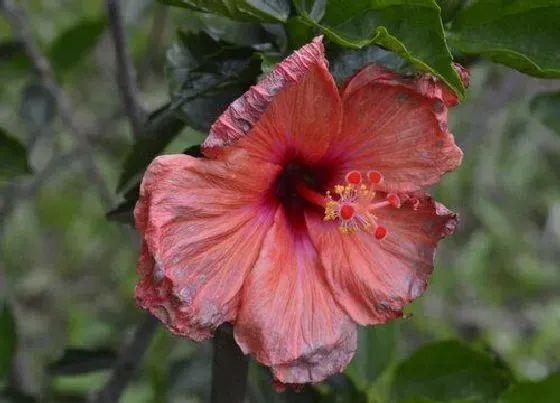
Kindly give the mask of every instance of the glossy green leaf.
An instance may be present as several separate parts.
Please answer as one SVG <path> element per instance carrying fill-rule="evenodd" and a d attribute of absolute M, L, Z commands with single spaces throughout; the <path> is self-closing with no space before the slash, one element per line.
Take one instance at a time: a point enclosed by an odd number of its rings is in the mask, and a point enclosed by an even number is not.
<path fill-rule="evenodd" d="M 388 367 L 396 358 L 398 351 L 398 336 L 399 330 L 398 326 L 394 321 L 384 325 L 360 327 L 358 337 L 358 350 L 346 371 L 350 378 L 361 387 L 365 389 L 369 387 Z"/>
<path fill-rule="evenodd" d="M 368 64 L 375 63 L 404 74 L 410 74 L 416 72 L 413 66 L 397 54 L 373 45 L 360 50 L 349 49 L 331 46 L 327 47 L 327 56 L 330 62 L 330 69 L 336 81 L 341 84 L 355 73 Z"/>
<path fill-rule="evenodd" d="M 8 180 L 15 176 L 25 174 L 31 173 L 28 161 L 25 147 L 16 139 L 10 135 L 0 127 L 0 181 L 4 180 Z"/>
<path fill-rule="evenodd" d="M 421 70 L 430 72 L 443 80 L 460 95 L 465 93 L 460 79 L 452 66 L 452 56 L 446 44 L 439 8 L 434 0 L 358 0 L 350 2 L 342 0 L 327 1 L 324 16 L 321 20 L 314 19 L 312 15 L 317 15 L 317 2 L 324 3 L 324 0 L 295 0 L 296 8 L 309 24 L 319 27 L 329 38 L 346 47 L 359 48 L 375 43 L 395 52 L 415 65 Z"/>
<path fill-rule="evenodd" d="M 106 349 L 83 349 L 69 348 L 64 351 L 62 357 L 48 366 L 48 372 L 51 376 L 72 375 L 78 375 L 112 368 L 117 358 L 116 352 Z"/>
<path fill-rule="evenodd" d="M 63 73 L 75 67 L 87 54 L 91 52 L 100 39 L 101 35 L 105 29 L 107 23 L 105 18 L 90 20 L 82 20 L 59 35 L 52 44 L 49 51 L 49 58 L 56 73 Z"/>
<path fill-rule="evenodd" d="M 286 22 L 290 12 L 290 0 L 246 0 L 244 1 L 238 1 L 238 6 L 242 12 L 259 17 L 264 22 Z"/>
<path fill-rule="evenodd" d="M 327 0 L 295 0 L 294 3 L 298 12 L 305 15 L 310 18 L 314 21 L 321 21 L 326 13 Z"/>
<path fill-rule="evenodd" d="M 560 135 L 560 92 L 552 92 L 540 94 L 533 98 L 530 104 L 530 109 L 533 115 L 542 121 L 541 122 Z"/>
<path fill-rule="evenodd" d="M 265 22 L 285 22 L 290 12 L 290 4 L 289 0 L 159 0 L 161 3 L 190 9 L 196 11 L 211 13 L 225 16 L 232 19 L 242 21 Z"/>
<path fill-rule="evenodd" d="M 273 27 L 281 27 L 277 24 L 265 24 L 236 21 L 220 15 L 198 12 L 190 12 L 184 14 L 181 19 L 181 29 L 185 32 L 194 33 L 205 32 L 210 35 L 213 39 L 225 41 L 229 43 L 244 46 L 248 46 L 259 47 L 259 50 L 263 50 L 263 46 L 268 46 L 275 41 L 277 35 L 270 33 L 269 29 Z"/>
<path fill-rule="evenodd" d="M 454 18 L 448 38 L 450 45 L 462 52 L 469 54 L 477 54 L 492 61 L 504 64 L 530 75 L 546 78 L 560 77 L 560 53 L 557 48 L 560 41 L 560 0 L 532 0 L 528 1 L 520 0 L 474 0 L 462 9 Z"/>
<path fill-rule="evenodd" d="M 15 320 L 11 308 L 7 303 L 3 303 L 0 312 L 0 381 L 4 379 L 9 373 L 11 369 L 13 360 L 16 352 L 17 338 Z"/>
<path fill-rule="evenodd" d="M 537 382 L 521 382 L 514 385 L 503 394 L 499 400 L 499 403 L 557 403 L 560 398 L 560 373 L 556 373 L 541 381 Z"/>
<path fill-rule="evenodd" d="M 117 190 L 121 191 L 130 187 L 131 183 L 137 183 L 149 163 L 183 130 L 185 126 L 185 121 L 177 116 L 177 106 L 167 104 L 151 113 L 144 126 L 142 136 L 138 138 L 126 158 L 123 166 L 123 170 L 120 177 Z"/>
<path fill-rule="evenodd" d="M 212 39 L 208 34 L 202 32 L 197 34 L 181 34 L 178 42 L 169 50 L 167 59 L 166 72 L 171 98 L 174 104 L 180 104 L 181 115 L 190 127 L 203 132 L 207 132 L 212 124 L 228 106 L 234 100 L 243 94 L 251 85 L 255 84 L 260 73 L 260 59 L 251 47 L 239 46 Z"/>
<path fill-rule="evenodd" d="M 472 349 L 456 341 L 447 341 L 425 346 L 399 365 L 396 372 L 392 387 L 392 401 L 398 402 L 404 399 L 417 398 L 431 399 L 444 402 L 463 399 L 473 399 L 473 401 L 494 401 L 508 387 L 510 380 L 507 372 L 499 368 L 490 356 Z"/>
<path fill-rule="evenodd" d="M 441 10 L 442 21 L 445 23 L 453 19 L 456 14 L 466 2 L 466 0 L 436 0 L 437 3 Z"/>
<path fill-rule="evenodd" d="M 290 18 L 285 26 L 287 31 L 288 39 L 288 44 L 289 50 L 293 51 L 298 49 L 307 43 L 311 42 L 314 36 L 314 29 L 312 26 L 305 22 L 304 18 L 300 16 L 295 16 L 297 17 Z"/>

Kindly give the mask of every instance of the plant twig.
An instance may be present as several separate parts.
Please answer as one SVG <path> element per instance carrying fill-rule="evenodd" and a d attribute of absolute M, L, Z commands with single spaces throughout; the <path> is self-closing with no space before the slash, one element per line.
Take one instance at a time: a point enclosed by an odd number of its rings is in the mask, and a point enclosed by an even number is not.
<path fill-rule="evenodd" d="M 71 101 L 66 95 L 61 87 L 56 80 L 54 73 L 48 60 L 36 44 L 31 34 L 25 11 L 11 0 L 0 0 L 0 5 L 13 29 L 13 32 L 16 39 L 23 44 L 24 49 L 31 61 L 33 69 L 43 85 L 52 95 L 58 107 L 59 114 L 63 123 L 70 129 L 74 136 L 79 147 L 83 152 L 83 163 L 85 172 L 89 179 L 96 188 L 102 203 L 106 209 L 111 205 L 111 196 L 108 187 L 98 169 L 95 163 L 93 150 L 86 136 L 83 134 L 76 114 L 72 107 Z"/>
<path fill-rule="evenodd" d="M 141 363 L 143 357 L 157 329 L 158 321 L 152 315 L 147 314 L 145 318 L 136 330 L 131 341 L 124 347 L 110 376 L 104 387 L 95 395 L 91 401 L 93 403 L 117 403 L 121 395 L 136 373 Z"/>
<path fill-rule="evenodd" d="M 244 403 L 247 387 L 248 367 L 248 358 L 240 349 L 233 337 L 231 326 L 227 325 L 222 325 L 217 331 L 213 341 L 212 383 L 211 384 L 211 403 Z"/>
<path fill-rule="evenodd" d="M 122 100 L 135 137 L 141 136 L 142 124 L 145 119 L 145 113 L 138 101 L 138 90 L 135 78 L 135 73 L 134 66 L 129 53 L 126 34 L 123 22 L 122 13 L 119 0 L 106 0 L 106 5 L 111 34 L 115 47 L 117 77 L 117 81 L 120 91 Z"/>
<path fill-rule="evenodd" d="M 144 85 L 151 71 L 161 49 L 165 49 L 166 31 L 168 16 L 168 7 L 158 3 L 154 4 L 154 11 L 152 25 L 148 43 L 145 48 L 145 54 L 138 68 L 138 81 L 140 88 Z"/>

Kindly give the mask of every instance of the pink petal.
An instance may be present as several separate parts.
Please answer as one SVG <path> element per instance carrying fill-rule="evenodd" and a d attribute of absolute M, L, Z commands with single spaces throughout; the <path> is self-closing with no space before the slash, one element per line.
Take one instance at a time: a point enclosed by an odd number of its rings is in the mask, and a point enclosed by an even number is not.
<path fill-rule="evenodd" d="M 321 223 L 312 218 L 307 219 L 309 233 L 314 245 L 319 253 L 326 272 L 326 278 L 337 301 L 356 322 L 363 325 L 383 323 L 391 319 L 402 316 L 402 307 L 424 292 L 429 277 L 433 270 L 435 250 L 439 240 L 453 232 L 457 222 L 456 215 L 424 194 L 418 193 L 414 195 L 418 200 L 415 211 L 412 203 L 404 203 L 401 208 L 383 208 L 376 211 L 379 223 L 388 229 L 388 235 L 383 240 L 378 240 L 369 232 L 341 233 L 335 228 L 336 224 Z"/>
<path fill-rule="evenodd" d="M 437 182 L 442 175 L 458 167 L 462 159 L 462 151 L 454 144 L 454 139 L 447 126 L 447 107 L 457 104 L 457 98 L 446 85 L 426 74 L 404 78 L 393 72 L 376 65 L 369 65 L 352 77 L 342 90 L 344 114 L 341 138 L 334 141 L 331 152 L 340 157 L 346 170 L 377 171 L 383 175 L 385 180 L 380 189 L 388 191 L 413 191 Z M 467 79 L 468 75 L 462 70 L 463 78 Z"/>
<path fill-rule="evenodd" d="M 272 368 L 275 378 L 282 383 L 295 383 L 318 382 L 335 373 L 341 372 L 351 359 L 356 348 L 357 338 L 355 325 L 333 299 L 316 252 L 306 233 L 294 233 L 290 227 L 283 209 L 278 208 L 273 227 L 267 235 L 257 263 L 248 276 L 242 291 L 241 307 L 235 327 L 235 338 L 245 353 L 255 353 L 258 361 Z"/>
<path fill-rule="evenodd" d="M 197 159 L 184 155 L 159 156 L 148 168 L 141 187 L 139 201 L 135 210 L 136 226 L 145 239 L 137 270 L 143 277 L 135 290 L 138 303 L 163 321 L 173 332 L 197 340 L 208 338 L 220 323 L 235 320 L 239 301 L 238 293 L 249 269 L 254 265 L 267 230 L 272 224 L 275 207 L 265 200 L 265 195 L 281 167 L 261 163 L 258 170 L 251 169 L 254 165 L 244 152 L 239 152 L 226 162 Z"/>
<path fill-rule="evenodd" d="M 268 76 L 234 102 L 229 107 L 213 125 L 209 135 L 203 145 L 205 156 L 217 157 L 225 147 L 237 143 L 265 161 L 284 163 L 289 154 L 296 154 L 310 162 L 319 159 L 328 147 L 332 137 L 339 133 L 341 121 L 341 105 L 339 92 L 328 68 L 321 37 L 317 37 L 278 65 Z"/>

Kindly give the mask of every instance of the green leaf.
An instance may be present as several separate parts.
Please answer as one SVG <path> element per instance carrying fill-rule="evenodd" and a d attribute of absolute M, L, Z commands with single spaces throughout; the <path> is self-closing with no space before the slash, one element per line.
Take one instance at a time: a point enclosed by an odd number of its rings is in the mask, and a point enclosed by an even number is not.
<path fill-rule="evenodd" d="M 245 46 L 259 47 L 261 51 L 264 44 L 269 47 L 271 43 L 278 42 L 278 32 L 274 33 L 269 31 L 272 27 L 276 27 L 280 34 L 284 34 L 283 27 L 277 24 L 265 24 L 244 22 L 236 21 L 220 15 L 197 12 L 190 12 L 185 14 L 181 20 L 181 24 L 184 32 L 196 33 L 205 32 L 216 40 L 222 40 L 234 44 Z"/>
<path fill-rule="evenodd" d="M 24 146 L 20 142 L 10 135 L 0 127 L 0 180 L 8 180 L 17 175 L 28 174 L 32 172 L 28 162 L 26 150 Z"/>
<path fill-rule="evenodd" d="M 264 22 L 274 23 L 277 22 L 285 22 L 289 16 L 290 10 L 290 5 L 289 0 L 159 0 L 161 3 L 190 9 L 196 11 L 216 14 L 225 16 L 232 19 L 241 21 Z"/>
<path fill-rule="evenodd" d="M 212 39 L 208 34 L 203 32 L 196 34 L 190 34 L 181 33 L 179 39 L 168 52 L 166 71 L 171 98 L 174 104 L 181 104 L 181 115 L 190 127 L 203 132 L 208 131 L 211 125 L 231 102 L 243 94 L 251 85 L 255 84 L 260 73 L 260 59 L 251 47 L 239 46 Z"/>
<path fill-rule="evenodd" d="M 305 22 L 304 18 L 300 16 L 295 16 L 297 17 L 290 18 L 285 26 L 287 31 L 288 39 L 288 46 L 289 50 L 296 50 L 300 48 L 307 43 L 311 42 L 313 38 L 314 34 L 314 28 Z"/>
<path fill-rule="evenodd" d="M 265 53 L 260 53 L 258 54 L 261 59 L 261 73 L 259 76 L 259 81 L 264 78 L 273 71 L 277 63 L 281 61 L 276 55 L 272 55 Z"/>
<path fill-rule="evenodd" d="M 543 93 L 536 96 L 531 100 L 530 109 L 534 116 L 541 120 L 541 122 L 560 135 L 560 92 L 552 92 L 548 93 Z"/>
<path fill-rule="evenodd" d="M 21 42 L 12 40 L 0 42 L 0 62 L 9 61 L 16 57 L 20 57 L 25 55 L 25 50 Z"/>
<path fill-rule="evenodd" d="M 32 66 L 31 62 L 27 54 L 26 54 L 24 46 L 18 41 L 10 40 L 5 42 L 0 43 L 0 67 L 5 67 L 11 70 L 26 71 L 30 70 Z"/>
<path fill-rule="evenodd" d="M 324 0 L 295 0 L 296 8 L 308 23 L 318 27 L 330 38 L 343 46 L 357 49 L 375 43 L 395 52 L 412 63 L 421 70 L 430 72 L 444 81 L 462 97 L 464 93 L 464 89 L 461 81 L 452 66 L 452 56 L 446 44 L 439 8 L 434 0 L 357 0 L 350 2 L 342 0 L 334 0 L 327 2 L 324 17 L 320 20 L 314 19 L 312 15 L 317 15 L 317 2 L 324 3 Z"/>
<path fill-rule="evenodd" d="M 360 327 L 358 337 L 358 350 L 346 371 L 349 377 L 363 389 L 368 388 L 388 367 L 394 360 L 398 353 L 398 339 L 399 327 L 393 322 L 383 325 Z"/>
<path fill-rule="evenodd" d="M 358 388 L 356 386 L 345 374 L 337 374 L 328 378 L 325 383 L 329 386 L 329 393 L 320 400 L 323 403 L 342 403 L 346 402 L 359 403 L 368 403 L 368 397 L 366 391 Z"/>
<path fill-rule="evenodd" d="M 185 126 L 185 122 L 177 116 L 177 106 L 167 104 L 151 113 L 144 126 L 142 134 L 135 142 L 132 149 L 126 158 L 123 166 L 123 170 L 119 179 L 117 190 L 120 191 L 129 188 L 130 184 L 138 182 L 145 169 L 155 156 L 162 152 L 169 143 L 182 131 Z"/>
<path fill-rule="evenodd" d="M 440 403 L 435 401 L 434 400 L 422 397 L 412 397 L 410 398 L 406 398 L 399 401 L 399 403 Z"/>
<path fill-rule="evenodd" d="M 4 302 L 0 311 L 0 381 L 7 377 L 11 369 L 13 360 L 16 352 L 17 338 L 15 320 L 10 306 Z"/>
<path fill-rule="evenodd" d="M 501 396 L 498 403 L 557 403 L 560 396 L 560 373 L 556 373 L 541 381 L 537 382 L 522 382 L 514 385 Z"/>
<path fill-rule="evenodd" d="M 453 21 L 448 38 L 449 44 L 463 53 L 472 54 L 477 54 L 492 61 L 504 64 L 530 75 L 545 78 L 560 77 L 560 53 L 557 48 L 560 41 L 560 0 L 535 0 L 527 1 L 495 0 L 473 0 L 458 13 Z"/>
<path fill-rule="evenodd" d="M 437 3 L 441 10 L 442 20 L 444 23 L 449 21 L 453 19 L 455 15 L 465 3 L 467 0 L 436 0 Z"/>
<path fill-rule="evenodd" d="M 327 49 L 327 56 L 330 62 L 330 69 L 333 76 L 338 83 L 341 84 L 355 73 L 368 64 L 375 63 L 404 74 L 410 74 L 416 72 L 413 66 L 394 52 L 387 51 L 377 46 L 370 46 L 364 49 L 358 50 L 329 46 Z"/>
<path fill-rule="evenodd" d="M 260 18 L 261 21 L 266 22 L 286 22 L 290 13 L 290 4 L 289 0 L 246 0 L 244 1 L 238 1 L 238 6 L 242 11 Z"/>
<path fill-rule="evenodd" d="M 444 402 L 462 399 L 474 399 L 474 401 L 491 401 L 497 398 L 507 387 L 510 382 L 508 373 L 497 366 L 490 356 L 472 349 L 456 341 L 448 341 L 425 346 L 399 365 L 397 369 L 392 387 L 392 401 L 398 402 L 404 399 L 415 398 L 431 399 Z"/>
<path fill-rule="evenodd" d="M 83 20 L 60 34 L 54 41 L 50 47 L 49 54 L 50 61 L 55 72 L 61 74 L 70 70 L 78 64 L 86 55 L 92 51 L 94 47 L 98 42 L 105 28 L 107 23 L 105 18 L 90 20 Z"/>
<path fill-rule="evenodd" d="M 108 221 L 119 222 L 125 224 L 134 225 L 134 216 L 133 214 L 136 203 L 136 201 L 129 200 L 125 200 L 119 204 L 116 208 L 106 213 L 106 218 Z"/>
<path fill-rule="evenodd" d="M 118 356 L 114 351 L 106 349 L 82 349 L 70 348 L 65 350 L 62 357 L 58 360 L 48 365 L 47 371 L 51 376 L 72 375 L 78 375 L 112 368 Z"/>

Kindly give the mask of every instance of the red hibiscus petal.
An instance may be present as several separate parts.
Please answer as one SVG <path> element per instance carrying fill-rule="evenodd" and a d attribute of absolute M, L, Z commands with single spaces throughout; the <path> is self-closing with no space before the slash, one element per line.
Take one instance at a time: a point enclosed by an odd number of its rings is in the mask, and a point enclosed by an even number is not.
<path fill-rule="evenodd" d="M 462 151 L 454 144 L 454 139 L 447 126 L 447 107 L 457 104 L 457 98 L 445 84 L 426 74 L 421 74 L 414 77 L 401 77 L 396 73 L 376 65 L 369 65 L 356 74 L 341 90 L 344 110 L 343 125 L 340 138 L 335 140 L 331 152 L 341 158 L 342 164 L 346 170 L 377 171 L 384 176 L 384 183 L 378 187 L 382 190 L 406 192 L 418 190 L 422 187 L 437 182 L 442 175 L 458 167 L 462 159 Z M 467 72 L 461 70 L 464 80 L 468 78 Z"/>
<path fill-rule="evenodd" d="M 136 289 L 136 297 L 139 304 L 159 318 L 175 333 L 188 336 L 195 340 L 202 340 L 211 336 L 217 326 L 224 322 L 235 320 L 239 298 L 238 293 L 249 270 L 257 259 L 265 234 L 272 224 L 275 208 L 263 200 L 280 167 L 261 163 L 258 170 L 254 170 L 250 159 L 243 152 L 231 156 L 227 162 L 197 159 L 184 155 L 159 156 L 148 168 L 141 186 L 140 198 L 135 210 L 136 223 L 145 240 L 137 270 L 143 277 Z"/>
<path fill-rule="evenodd" d="M 324 270 L 307 234 L 294 232 L 289 226 L 283 208 L 278 208 L 273 226 L 265 239 L 258 261 L 249 274 L 242 290 L 241 307 L 235 327 L 235 338 L 245 353 L 255 353 L 258 361 L 271 367 L 276 379 L 282 383 L 290 384 L 321 381 L 330 375 L 342 371 L 352 357 L 357 345 L 356 326 L 334 300 L 324 276 Z"/>
<path fill-rule="evenodd" d="M 326 271 L 326 278 L 337 301 L 356 322 L 363 325 L 384 323 L 388 320 L 402 316 L 402 307 L 424 292 L 428 278 L 433 270 L 433 263 L 437 242 L 443 237 L 452 233 L 457 222 L 456 215 L 423 193 L 418 192 L 415 196 L 415 203 L 403 203 L 401 208 L 384 208 L 375 211 L 379 223 L 388 230 L 387 236 L 380 240 L 368 232 L 341 233 L 332 225 L 318 222 L 312 218 L 307 219 L 310 236 L 321 257 L 321 261 Z"/>
<path fill-rule="evenodd" d="M 318 160 L 325 153 L 333 136 L 337 135 L 340 128 L 342 117 L 340 95 L 328 68 L 321 37 L 318 37 L 283 61 L 264 79 L 231 104 L 212 127 L 209 135 L 203 145 L 203 151 L 207 156 L 216 157 L 229 145 L 236 143 L 261 159 L 282 164 L 292 153 L 311 162 Z"/>

